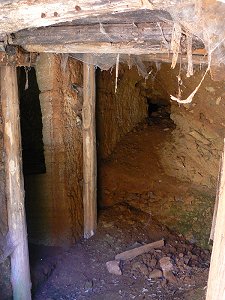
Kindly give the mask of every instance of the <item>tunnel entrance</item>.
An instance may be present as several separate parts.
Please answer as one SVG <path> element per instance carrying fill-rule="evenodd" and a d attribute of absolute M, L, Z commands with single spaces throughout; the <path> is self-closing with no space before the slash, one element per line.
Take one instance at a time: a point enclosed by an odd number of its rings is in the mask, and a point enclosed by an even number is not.
<path fill-rule="evenodd" d="M 82 240 L 67 251 L 61 249 L 56 256 L 45 256 L 35 267 L 39 274 L 39 285 L 35 285 L 35 298 L 41 300 L 48 296 L 57 299 L 64 296 L 70 299 L 127 299 L 138 296 L 158 300 L 158 290 L 163 295 L 162 299 L 192 299 L 197 289 L 202 297 L 208 274 L 210 254 L 208 242 L 214 199 L 214 192 L 213 188 L 217 174 L 216 154 L 210 157 L 213 168 L 208 169 L 207 164 L 212 145 L 216 145 L 208 136 L 212 133 L 204 108 L 205 93 L 197 105 L 181 107 L 170 101 L 171 88 L 175 91 L 177 82 L 173 82 L 169 65 L 163 65 L 160 71 L 156 70 L 153 77 L 146 80 L 139 75 L 136 69 L 121 65 L 119 71 L 117 92 L 115 94 L 115 73 L 98 70 L 96 76 L 96 102 L 98 169 L 98 226 L 96 234 L 88 240 Z M 80 165 L 82 155 L 71 155 L 73 135 L 68 129 L 75 128 L 80 131 L 81 120 L 76 124 L 76 114 L 71 113 L 77 108 L 81 109 L 80 102 L 68 109 L 63 98 L 63 102 L 59 101 L 55 109 L 57 114 L 59 107 L 67 107 L 62 116 L 69 111 L 72 117 L 66 127 L 60 117 L 60 125 L 55 121 L 57 132 L 64 128 L 69 132 L 66 139 L 62 139 L 70 156 L 69 160 L 63 160 L 63 169 L 72 171 L 69 176 L 63 177 L 63 182 L 72 187 L 79 180 L 79 188 L 82 187 L 82 172 L 74 180 L 70 179 Z M 127 261 L 115 262 L 116 255 L 124 251 L 134 249 L 159 240 L 164 245 Z M 56 206 L 57 216 L 49 212 L 55 221 L 46 229 L 46 235 L 48 238 L 50 228 L 54 230 L 59 219 L 63 217 L 63 212 Z M 76 220 L 80 215 L 77 210 L 72 210 L 78 214 L 71 214 L 71 209 L 79 197 L 76 188 L 69 206 L 69 214 Z M 56 164 L 57 154 L 51 163 L 61 175 L 61 167 Z M 42 209 L 44 217 L 50 210 L 49 201 Z M 57 195 L 52 204 L 67 202 Z M 164 270 L 165 261 L 170 265 L 170 271 L 167 275 Z M 44 251 L 53 253 L 57 247 L 45 247 Z M 66 91 L 80 96 L 79 91 L 70 88 Z M 76 144 L 82 145 L 82 138 L 77 134 Z M 51 183 L 55 182 L 54 172 L 50 172 Z M 32 174 L 27 176 L 32 180 L 41 174 Z M 49 137 L 52 127 L 48 126 L 46 131 Z M 56 152 L 63 147 L 57 144 Z M 117 269 L 109 268 L 116 263 Z M 72 230 L 76 230 L 76 225 L 71 225 Z M 70 168 L 71 160 L 75 164 Z M 36 207 L 40 204 L 36 198 Z M 65 84 L 68 89 L 72 84 Z M 130 285 L 134 287 L 131 293 Z M 60 99 L 59 92 L 56 99 Z"/>

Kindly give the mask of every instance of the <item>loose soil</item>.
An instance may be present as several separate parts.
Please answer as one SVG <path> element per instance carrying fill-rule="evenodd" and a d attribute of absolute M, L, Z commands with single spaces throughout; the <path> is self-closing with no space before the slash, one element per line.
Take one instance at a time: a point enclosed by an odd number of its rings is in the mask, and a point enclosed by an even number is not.
<path fill-rule="evenodd" d="M 203 250 L 196 246 L 187 242 L 184 238 L 170 232 L 167 228 L 156 221 L 153 217 L 125 203 L 114 206 L 100 212 L 98 230 L 95 236 L 88 240 L 80 241 L 78 244 L 66 251 L 55 249 L 58 253 L 50 255 L 42 252 L 42 256 L 36 257 L 36 281 L 40 282 L 36 287 L 34 299 L 38 300 L 63 299 L 94 299 L 98 300 L 125 299 L 161 299 L 168 300 L 172 299 L 197 300 L 204 299 L 208 270 L 210 254 L 208 250 Z M 158 240 L 164 238 L 165 240 L 165 246 L 159 249 L 153 250 L 146 254 L 141 255 L 132 260 L 126 261 L 121 264 L 122 275 L 118 276 L 109 273 L 106 268 L 106 262 L 114 259 L 116 254 L 140 245 Z M 160 278 L 150 279 L 149 274 L 154 270 L 160 270 L 159 260 L 163 257 L 170 257 L 173 267 L 173 273 L 176 279 L 175 283 L 167 280 L 162 276 Z M 35 272 L 35 265 L 32 270 Z M 42 283 L 40 277 L 42 273 Z"/>
<path fill-rule="evenodd" d="M 159 159 L 160 148 L 164 139 L 169 139 L 174 126 L 169 118 L 160 119 L 162 112 L 136 128 L 123 139 L 108 160 L 100 163 L 99 180 L 99 202 L 98 229 L 96 235 L 88 240 L 82 240 L 73 247 L 66 250 L 61 248 L 33 246 L 31 249 L 32 273 L 34 300 L 78 299 L 109 300 L 126 299 L 199 300 L 205 299 L 206 288 L 210 256 L 210 251 L 196 245 L 197 240 L 199 245 L 204 245 L 201 239 L 202 228 L 204 224 L 199 225 L 199 217 L 203 218 L 207 206 L 203 191 L 187 183 L 181 182 L 165 173 Z M 116 254 L 141 245 L 162 239 L 165 239 L 165 246 L 119 264 L 123 275 L 113 275 L 107 271 L 106 262 L 114 259 Z M 167 277 L 162 272 L 160 261 L 164 256 L 169 260 L 172 267 L 171 276 Z M 157 278 L 150 278 L 152 274 L 159 274 Z M 195 211 L 196 207 L 203 205 L 202 209 Z M 185 239 L 184 235 L 189 236 L 189 240 Z M 184 216 L 184 211 L 189 213 Z M 207 234 L 204 232 L 205 240 Z M 179 234 L 174 233 L 175 229 Z"/>

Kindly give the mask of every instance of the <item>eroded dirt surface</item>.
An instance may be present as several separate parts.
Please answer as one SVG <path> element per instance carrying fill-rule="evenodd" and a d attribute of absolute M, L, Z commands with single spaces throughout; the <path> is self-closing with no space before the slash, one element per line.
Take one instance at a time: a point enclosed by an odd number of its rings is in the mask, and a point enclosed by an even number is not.
<path fill-rule="evenodd" d="M 79 243 L 67 251 L 62 251 L 56 250 L 55 255 L 50 256 L 42 251 L 42 255 L 38 259 L 38 267 L 39 277 L 45 273 L 45 282 L 40 282 L 39 286 L 36 285 L 36 291 L 34 299 L 38 300 L 63 299 L 94 299 L 98 300 L 125 299 L 132 299 L 197 300 L 204 299 L 208 271 L 209 259 L 209 251 L 201 249 L 185 241 L 183 237 L 173 234 L 164 226 L 154 220 L 150 215 L 124 203 L 118 204 L 111 208 L 101 211 L 99 219 L 99 227 L 96 235 L 90 239 Z M 106 268 L 106 262 L 114 259 L 116 254 L 139 245 L 155 241 L 165 238 L 165 246 L 161 248 L 153 250 L 132 260 L 126 261 L 120 264 L 122 272 L 121 276 L 110 274 Z M 159 260 L 163 257 L 169 258 L 173 267 L 172 270 L 175 280 L 171 282 L 162 275 L 158 278 L 152 279 L 149 278 L 154 270 L 161 270 Z"/>
<path fill-rule="evenodd" d="M 172 145 L 173 141 L 172 134 L 175 127 L 167 112 L 162 111 L 154 113 L 150 120 L 141 124 L 126 136 L 116 147 L 112 155 L 100 165 L 99 178 L 100 186 L 99 202 L 100 206 L 105 207 L 113 205 L 120 202 L 126 202 L 136 208 L 143 210 L 156 218 L 160 222 L 166 225 L 175 232 L 184 234 L 189 241 L 194 242 L 203 247 L 208 247 L 208 240 L 213 211 L 215 195 L 205 186 L 195 185 L 190 182 L 183 182 L 167 171 L 162 163 L 162 153 L 164 149 L 164 145 L 169 143 Z M 181 154 L 168 152 L 167 161 L 171 160 L 177 155 L 179 159 L 182 159 Z M 181 163 L 180 168 L 184 168 Z"/>

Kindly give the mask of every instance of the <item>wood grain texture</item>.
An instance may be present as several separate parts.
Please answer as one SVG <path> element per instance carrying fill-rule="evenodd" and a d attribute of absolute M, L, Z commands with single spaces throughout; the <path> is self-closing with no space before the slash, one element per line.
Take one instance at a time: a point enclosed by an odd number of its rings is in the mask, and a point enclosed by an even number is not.
<path fill-rule="evenodd" d="M 83 127 L 83 194 L 84 216 L 84 238 L 90 238 L 95 232 L 97 224 L 97 170 L 96 147 L 96 137 L 95 114 L 95 95 L 96 91 L 95 82 L 95 67 L 84 63 L 83 72 L 83 107 L 82 111 Z"/>
<path fill-rule="evenodd" d="M 151 8 L 151 4 L 145 5 L 143 0 L 101 0 L 97 1 L 93 0 L 72 0 L 68 1 L 48 0 L 38 0 L 34 1 L 24 0 L 8 0 L 6 1 L 1 1 L 0 6 L 0 38 L 9 33 L 15 32 L 22 29 L 36 27 L 47 26 L 58 23 L 80 19 L 91 16 L 100 16 L 107 13 L 123 12 L 147 8 Z"/>
<path fill-rule="evenodd" d="M 173 24 L 164 22 L 154 22 L 146 22 L 132 23 L 104 24 L 102 23 L 72 26 L 70 24 L 58 26 L 53 26 L 45 27 L 29 30 L 23 30 L 13 34 L 11 43 L 15 45 L 19 45 L 23 46 L 35 44 L 59 44 L 59 41 L 61 44 L 82 43 L 99 43 L 110 42 L 115 43 L 138 42 L 138 43 L 147 42 L 153 45 L 158 45 L 158 47 L 167 46 L 170 48 L 171 37 L 172 37 Z M 192 46 L 193 49 L 200 49 L 204 48 L 203 42 L 195 37 L 194 36 Z M 182 51 L 185 52 L 186 42 L 185 37 L 183 37 L 182 44 Z"/>
<path fill-rule="evenodd" d="M 225 177 L 225 146 L 224 146 L 222 162 L 221 167 L 221 174 L 219 192 L 218 203 L 218 207 L 215 228 L 213 248 L 211 258 L 210 269 L 209 273 L 207 293 L 206 300 L 220 300 L 225 299 L 225 236 Z"/>
<path fill-rule="evenodd" d="M 11 255 L 11 281 L 13 289 L 13 295 L 14 299 L 25 300 L 31 299 L 31 288 L 29 264 L 29 259 L 27 239 L 27 233 L 24 206 L 24 191 L 22 169 L 21 138 L 19 116 L 19 111 L 18 92 L 16 68 L 8 66 L 4 67 L 1 67 L 1 95 L 4 130 L 3 132 L 4 136 L 5 164 L 6 189 L 8 216 L 9 237 L 11 245 L 13 245 L 14 250 Z"/>
<path fill-rule="evenodd" d="M 166 46 L 162 47 L 158 42 L 154 44 L 147 42 L 138 43 L 134 42 L 129 42 L 125 43 L 123 42 L 119 43 L 105 42 L 102 43 L 100 42 L 98 43 L 82 43 L 60 44 L 61 43 L 55 44 L 38 44 L 26 45 L 23 47 L 26 51 L 31 52 L 36 52 L 59 53 L 80 53 L 107 54 L 111 53 L 118 54 L 133 54 L 138 55 L 145 54 L 164 53 L 168 53 L 168 49 Z"/>
<path fill-rule="evenodd" d="M 157 249 L 163 247 L 164 245 L 164 240 L 160 240 L 158 241 L 141 246 L 133 249 L 129 250 L 126 251 L 116 255 L 115 258 L 115 260 L 129 260 L 134 258 L 138 256 L 148 252 L 153 249 Z"/>

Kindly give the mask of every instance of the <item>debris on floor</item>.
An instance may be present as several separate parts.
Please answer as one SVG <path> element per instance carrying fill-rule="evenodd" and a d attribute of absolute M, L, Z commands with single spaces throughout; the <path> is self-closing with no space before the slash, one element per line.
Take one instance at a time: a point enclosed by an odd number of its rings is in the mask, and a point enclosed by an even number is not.
<path fill-rule="evenodd" d="M 57 300 L 81 300 L 85 299 L 94 300 L 141 299 L 164 300 L 203 300 L 205 296 L 209 266 L 210 252 L 188 242 L 182 237 L 171 232 L 147 213 L 123 203 L 104 210 L 100 211 L 98 230 L 95 236 L 87 240 L 83 240 L 67 251 L 61 252 L 53 258 L 55 268 L 45 282 L 40 283 L 34 294 L 34 300 L 44 300 L 48 299 Z M 166 242 L 163 246 L 151 249 L 147 252 L 127 260 L 115 261 L 115 256 L 120 253 L 162 240 Z M 42 264 L 48 264 L 50 258 L 42 256 Z"/>

